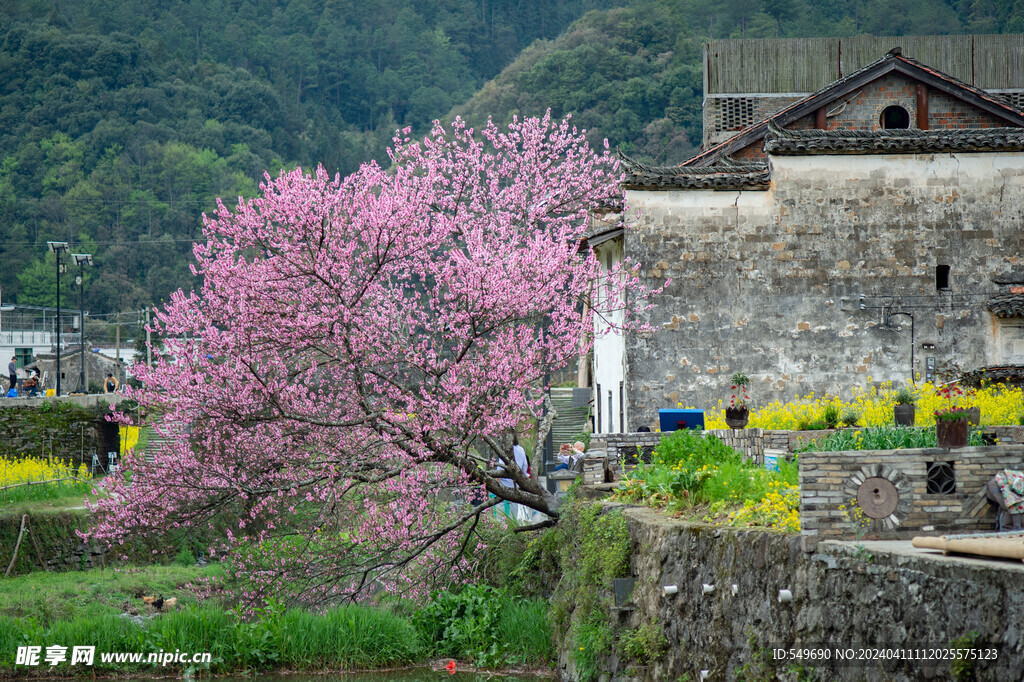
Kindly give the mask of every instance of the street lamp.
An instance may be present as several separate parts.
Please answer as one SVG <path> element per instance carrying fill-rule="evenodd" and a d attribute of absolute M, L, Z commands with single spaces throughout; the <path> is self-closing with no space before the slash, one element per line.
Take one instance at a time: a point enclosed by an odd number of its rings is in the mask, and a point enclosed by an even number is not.
<path fill-rule="evenodd" d="M 61 310 L 60 301 L 60 276 L 61 272 L 66 266 L 61 260 L 61 254 L 69 251 L 69 246 L 67 242 L 53 241 L 48 241 L 49 250 L 54 253 L 56 257 L 56 273 L 57 277 L 56 281 L 57 293 L 57 332 L 56 347 L 57 351 L 56 388 L 55 396 L 61 396 L 61 338 L 60 315 Z"/>
<path fill-rule="evenodd" d="M 92 254 L 72 254 L 72 258 L 79 267 L 80 271 L 79 276 L 76 278 L 80 288 L 80 310 L 79 323 L 80 345 L 80 389 L 82 393 L 87 393 L 85 374 L 84 325 L 84 265 L 93 265 Z"/>

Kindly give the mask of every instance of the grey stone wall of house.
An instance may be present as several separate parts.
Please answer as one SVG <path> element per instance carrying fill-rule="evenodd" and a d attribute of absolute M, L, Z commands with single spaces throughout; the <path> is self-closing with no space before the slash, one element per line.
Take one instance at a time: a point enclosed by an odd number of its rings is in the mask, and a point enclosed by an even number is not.
<path fill-rule="evenodd" d="M 825 662 L 773 662 L 771 649 L 796 647 L 887 648 L 945 647 L 975 631 L 975 646 L 1000 647 L 996 661 L 976 661 L 970 672 L 975 680 L 1018 680 L 1024 673 L 1024 645 L 1020 625 L 1024 618 L 1024 599 L 1019 588 L 1024 572 L 1021 562 L 968 560 L 920 552 L 888 550 L 873 542 L 859 552 L 854 543 L 818 542 L 812 538 L 763 531 L 741 530 L 680 522 L 643 507 L 623 509 L 636 548 L 629 571 L 636 582 L 628 604 L 610 613 L 618 635 L 606 668 L 612 681 L 698 679 L 705 670 L 709 680 L 796 679 L 802 670 L 808 679 L 849 680 L 886 680 L 953 679 L 949 660 L 898 660 L 860 664 Z M 650 666 L 631 662 L 619 647 L 622 635 L 642 626 L 653 626 L 666 636 L 667 648 Z M 563 679 L 574 675 L 571 651 L 560 652 Z M 790 590 L 793 600 L 780 603 L 779 590 Z M 661 588 L 676 585 L 678 593 L 667 598 Z M 715 588 L 706 595 L 702 585 Z"/>
<path fill-rule="evenodd" d="M 992 319 L 983 301 L 998 289 L 990 278 L 1020 266 L 1024 249 L 1024 153 L 955 152 L 929 154 L 772 156 L 772 184 L 767 190 L 626 190 L 626 202 L 636 213 L 634 229 L 625 231 L 625 252 L 642 264 L 638 274 L 645 285 L 658 288 L 671 280 L 650 308 L 637 307 L 639 320 L 650 324 L 654 332 L 628 334 L 626 344 L 628 414 L 632 423 L 657 425 L 657 410 L 681 403 L 707 409 L 729 394 L 728 375 L 741 370 L 751 377 L 750 393 L 754 406 L 810 393 L 846 395 L 854 387 L 867 388 L 884 381 L 904 382 L 911 375 L 911 325 L 908 316 L 885 317 L 883 307 L 914 314 L 914 373 L 924 376 L 928 358 L 972 369 L 1001 361 L 992 340 Z M 937 289 L 936 266 L 950 265 L 949 289 Z M 869 309 L 859 309 L 862 294 Z"/>
<path fill-rule="evenodd" d="M 994 515 L 985 495 L 985 484 L 1002 469 L 1024 469 L 1024 445 L 995 446 L 946 449 L 937 448 L 840 452 L 806 452 L 799 456 L 800 506 L 801 533 L 823 537 L 851 537 L 859 532 L 880 538 L 903 538 L 925 532 L 951 531 L 957 533 L 994 531 Z M 859 507 L 866 515 L 862 522 L 854 519 L 843 507 L 849 509 Z"/>
<path fill-rule="evenodd" d="M 809 93 L 772 94 L 758 93 L 732 93 L 725 96 L 706 97 L 703 109 L 703 148 L 706 149 L 730 138 L 740 131 L 764 120 L 804 97 Z"/>

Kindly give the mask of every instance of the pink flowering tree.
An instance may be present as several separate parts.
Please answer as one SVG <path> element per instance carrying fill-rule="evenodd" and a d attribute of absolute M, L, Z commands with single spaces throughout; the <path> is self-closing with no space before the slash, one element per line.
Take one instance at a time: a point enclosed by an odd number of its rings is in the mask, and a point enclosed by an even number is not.
<path fill-rule="evenodd" d="M 316 603 L 355 597 L 368 589 L 424 590 L 456 578 L 478 541 L 475 532 L 489 508 L 508 499 L 558 519 L 557 500 L 516 466 L 508 439 L 527 414 L 538 414 L 544 373 L 567 365 L 591 344 L 593 311 L 583 302 L 600 279 L 605 300 L 637 302 L 647 296 L 626 269 L 604 274 L 591 252 L 579 248 L 592 211 L 621 206 L 620 172 L 612 155 L 592 151 L 576 128 L 544 118 L 516 121 L 503 130 L 491 124 L 477 134 L 457 119 L 448 130 L 438 125 L 422 142 L 396 136 L 389 170 L 370 162 L 345 179 L 296 170 L 265 181 L 260 197 L 204 218 L 206 243 L 195 246 L 197 291 L 175 293 L 155 322 L 169 359 L 136 370 L 145 387 L 133 395 L 166 440 L 144 459 L 128 455 L 123 463 L 130 476 L 110 479 L 110 495 L 99 503 L 95 536 L 116 543 L 131 534 L 188 527 L 229 519 L 220 552 L 228 552 L 232 569 L 246 578 L 246 595 L 255 599 L 276 593 Z"/>

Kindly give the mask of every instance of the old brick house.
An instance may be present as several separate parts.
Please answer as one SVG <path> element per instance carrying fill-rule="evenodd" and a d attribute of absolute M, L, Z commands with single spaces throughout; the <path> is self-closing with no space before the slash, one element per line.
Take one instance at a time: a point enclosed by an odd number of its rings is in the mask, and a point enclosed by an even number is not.
<path fill-rule="evenodd" d="M 723 104 L 724 96 L 706 98 L 706 150 L 677 166 L 653 167 L 626 160 L 626 200 L 635 229 L 610 232 L 596 222 L 589 243 L 608 265 L 625 255 L 643 263 L 642 279 L 653 287 L 672 281 L 645 316 L 657 333 L 603 338 L 595 349 L 588 380 L 594 389 L 598 432 L 616 432 L 656 423 L 657 409 L 682 404 L 708 408 L 728 394 L 728 375 L 739 370 L 750 374 L 755 404 L 807 393 L 842 393 L 852 387 L 928 374 L 933 364 L 953 359 L 966 369 L 1024 364 L 1024 287 L 1024 114 L 1015 105 L 1024 89 L 1024 41 L 1019 37 L 964 36 L 929 39 L 889 39 L 881 57 L 856 69 L 843 68 L 843 44 L 814 55 L 799 41 L 723 41 L 708 46 L 706 85 L 716 83 L 715 67 L 742 65 L 744 51 L 776 85 L 776 92 L 735 95 L 749 104 Z M 813 79 L 838 72 L 839 77 L 806 95 L 770 73 L 772 64 L 787 68 L 804 50 Z M 929 47 L 959 79 L 891 48 L 900 43 Z M 861 54 L 884 39 L 848 39 L 847 54 Z M 751 111 L 776 110 L 755 121 Z M 760 44 L 772 43 L 773 62 Z"/>

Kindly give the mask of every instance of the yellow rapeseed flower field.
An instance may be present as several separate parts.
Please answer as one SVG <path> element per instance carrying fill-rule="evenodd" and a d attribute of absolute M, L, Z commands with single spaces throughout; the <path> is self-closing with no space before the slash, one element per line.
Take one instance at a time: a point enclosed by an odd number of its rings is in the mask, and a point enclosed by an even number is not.
<path fill-rule="evenodd" d="M 806 424 L 823 419 L 826 407 L 835 406 L 840 414 L 850 409 L 861 413 L 857 425 L 871 427 L 893 425 L 893 410 L 896 390 L 901 387 L 886 383 L 879 389 L 855 389 L 848 401 L 835 396 L 817 396 L 813 393 L 803 396 L 795 396 L 793 400 L 785 403 L 778 401 L 752 408 L 748 427 L 776 430 L 795 430 Z M 982 425 L 1018 425 L 1024 413 L 1024 393 L 1020 388 L 995 384 L 976 390 L 968 390 L 951 402 L 961 407 L 980 407 Z M 907 386 L 917 396 L 916 409 L 916 426 L 934 426 L 934 411 L 952 406 L 949 401 L 938 393 L 938 387 L 930 382 Z M 706 410 L 705 423 L 707 429 L 726 429 L 723 404 L 721 400 L 716 408 Z"/>
<path fill-rule="evenodd" d="M 77 468 L 69 461 L 65 461 L 58 458 L 51 461 L 43 458 L 29 457 L 15 460 L 0 457 L 0 486 L 5 486 L 38 481 L 44 481 L 65 478 L 77 478 L 81 480 L 91 480 L 91 474 L 84 463 Z"/>
<path fill-rule="evenodd" d="M 126 453 L 130 450 L 134 449 L 138 442 L 140 429 L 136 426 L 130 426 L 120 425 L 119 429 L 119 433 L 121 444 L 121 452 Z"/>

